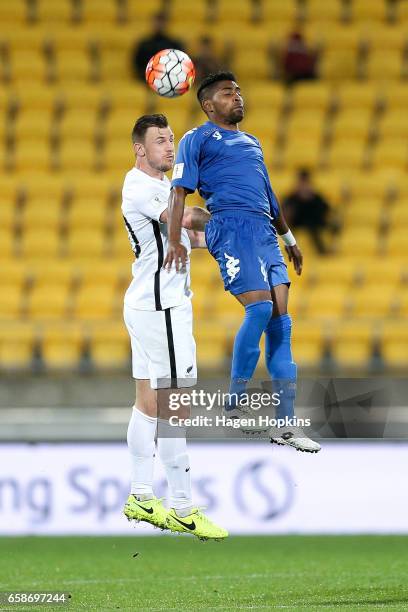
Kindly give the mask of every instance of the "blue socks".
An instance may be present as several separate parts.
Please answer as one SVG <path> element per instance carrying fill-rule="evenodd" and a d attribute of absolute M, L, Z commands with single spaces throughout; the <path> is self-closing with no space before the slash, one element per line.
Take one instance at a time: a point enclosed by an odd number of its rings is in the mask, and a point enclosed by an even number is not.
<path fill-rule="evenodd" d="M 272 310 L 272 301 L 260 301 L 245 306 L 245 318 L 235 338 L 234 345 L 232 363 L 231 381 L 229 394 L 237 394 L 238 398 L 245 391 L 247 383 L 252 376 L 256 368 L 260 353 L 259 345 L 262 334 L 265 330 L 271 318 Z M 235 402 L 231 401 L 231 403 L 225 406 L 226 410 L 235 408 Z"/>
<path fill-rule="evenodd" d="M 291 333 L 292 323 L 290 315 L 286 314 L 270 319 L 265 331 L 266 335 L 266 365 L 269 373 L 274 383 L 274 392 L 280 392 L 280 404 L 276 410 L 276 418 L 293 418 L 294 414 L 294 405 L 296 394 L 296 387 L 297 367 L 292 358 L 291 345 Z"/>

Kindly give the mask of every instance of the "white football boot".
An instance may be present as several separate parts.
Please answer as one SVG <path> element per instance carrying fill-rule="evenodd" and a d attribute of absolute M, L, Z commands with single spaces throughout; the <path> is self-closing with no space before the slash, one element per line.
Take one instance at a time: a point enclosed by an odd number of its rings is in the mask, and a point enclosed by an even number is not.
<path fill-rule="evenodd" d="M 313 453 L 318 453 L 321 449 L 320 444 L 309 438 L 300 427 L 271 427 L 268 433 L 271 443 L 275 443 L 279 445 L 285 445 L 290 446 L 299 451 Z"/>

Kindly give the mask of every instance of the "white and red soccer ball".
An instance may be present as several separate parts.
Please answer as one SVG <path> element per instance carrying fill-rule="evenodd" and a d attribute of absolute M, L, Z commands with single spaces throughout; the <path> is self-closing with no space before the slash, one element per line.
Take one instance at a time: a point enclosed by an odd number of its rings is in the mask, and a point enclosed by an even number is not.
<path fill-rule="evenodd" d="M 146 81 L 151 89 L 161 96 L 166 97 L 176 97 L 185 94 L 191 87 L 194 81 L 195 75 L 195 70 L 193 62 L 187 54 L 180 50 L 176 49 L 164 49 L 155 54 L 149 61 L 146 68 Z"/>

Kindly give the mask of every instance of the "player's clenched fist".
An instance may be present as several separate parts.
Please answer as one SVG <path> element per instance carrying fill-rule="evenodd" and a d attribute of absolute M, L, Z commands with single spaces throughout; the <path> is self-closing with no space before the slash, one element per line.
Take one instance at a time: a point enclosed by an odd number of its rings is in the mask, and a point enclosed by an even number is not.
<path fill-rule="evenodd" d="M 180 271 L 186 267 L 187 261 L 187 249 L 183 244 L 179 242 L 174 242 L 169 242 L 167 254 L 164 261 L 164 269 L 170 270 L 174 262 L 176 271 Z"/>

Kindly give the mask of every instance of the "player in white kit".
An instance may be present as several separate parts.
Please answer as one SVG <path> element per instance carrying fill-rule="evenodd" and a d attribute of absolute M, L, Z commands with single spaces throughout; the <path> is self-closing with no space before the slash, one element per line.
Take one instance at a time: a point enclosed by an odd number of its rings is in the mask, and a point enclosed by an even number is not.
<path fill-rule="evenodd" d="M 135 166 L 126 174 L 122 194 L 122 210 L 125 224 L 136 259 L 132 267 L 133 278 L 124 298 L 124 319 L 131 339 L 133 376 L 136 380 L 136 398 L 128 428 L 127 439 L 131 460 L 131 492 L 123 511 L 129 520 L 145 521 L 163 529 L 194 534 L 201 539 L 223 539 L 228 535 L 227 531 L 211 522 L 191 501 L 190 469 L 184 428 L 171 426 L 161 406 L 158 414 L 158 388 L 162 402 L 172 390 L 193 386 L 197 378 L 196 352 L 192 329 L 192 312 L 190 284 L 189 259 L 184 269 L 164 269 L 163 264 L 167 249 L 167 209 L 170 192 L 170 182 L 164 173 L 172 168 L 174 161 L 174 136 L 164 115 L 145 115 L 138 119 L 132 131 L 132 139 L 136 160 Z M 181 239 L 189 254 L 192 248 L 206 247 L 203 230 L 210 215 L 199 206 L 185 209 Z M 158 453 L 163 463 L 168 481 L 170 510 L 166 509 L 161 500 L 154 496 L 152 484 L 156 433 Z"/>

